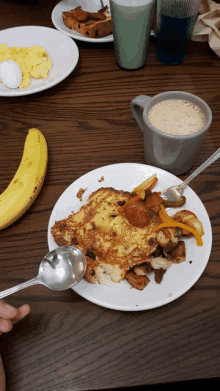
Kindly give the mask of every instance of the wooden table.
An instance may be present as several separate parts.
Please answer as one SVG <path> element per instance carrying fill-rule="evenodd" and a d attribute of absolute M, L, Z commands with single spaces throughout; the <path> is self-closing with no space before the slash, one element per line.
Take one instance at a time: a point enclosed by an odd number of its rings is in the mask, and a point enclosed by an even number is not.
<path fill-rule="evenodd" d="M 82 298 L 71 290 L 63 292 L 55 292 L 41 286 L 31 287 L 7 298 L 8 303 L 18 306 L 28 302 L 31 307 L 31 314 L 14 327 L 13 331 L 2 336 L 1 349 L 7 377 L 8 391 L 63 391 L 104 389 L 173 383 L 178 387 L 186 380 L 213 379 L 220 376 L 220 354 L 219 325 L 220 305 L 220 280 L 219 245 L 220 223 L 219 204 L 220 198 L 219 161 L 217 161 L 191 183 L 192 188 L 202 200 L 210 217 L 213 231 L 213 246 L 209 262 L 202 276 L 186 294 L 167 305 L 152 310 L 136 312 L 123 312 L 102 308 Z M 213 113 L 213 122 L 193 168 L 180 178 L 183 179 L 212 154 L 220 145 L 220 96 L 219 92 L 220 60 L 209 48 L 207 43 L 190 42 L 186 61 L 180 66 L 165 66 L 156 59 L 154 37 L 149 46 L 146 65 L 138 71 L 126 71 L 119 68 L 115 61 L 113 43 L 103 44 L 91 44 L 77 41 L 80 55 L 78 65 L 71 75 L 55 87 L 40 93 L 18 98 L 0 98 L 0 192 L 4 191 L 11 180 L 20 162 L 25 138 L 29 128 L 36 127 L 46 136 L 49 152 L 49 163 L 46 178 L 40 194 L 29 210 L 15 223 L 0 233 L 0 291 L 33 278 L 37 274 L 40 260 L 48 252 L 47 229 L 51 212 L 58 198 L 67 187 L 78 178 L 89 171 L 105 165 L 124 162 L 144 163 L 142 134 L 131 113 L 130 101 L 139 94 L 153 95 L 170 90 L 181 90 L 196 94 L 209 104 Z M 0 29 L 26 25 L 39 25 L 53 28 L 50 15 L 58 0 L 42 0 L 31 5 L 1 0 L 0 5 Z"/>

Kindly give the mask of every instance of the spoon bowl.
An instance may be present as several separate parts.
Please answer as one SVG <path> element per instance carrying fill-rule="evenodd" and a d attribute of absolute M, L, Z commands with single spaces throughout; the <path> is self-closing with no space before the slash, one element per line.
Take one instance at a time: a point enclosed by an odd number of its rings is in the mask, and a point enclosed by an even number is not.
<path fill-rule="evenodd" d="M 85 257 L 80 250 L 75 247 L 71 246 L 61 246 L 48 253 L 42 260 L 40 264 L 39 271 L 37 277 L 16 286 L 8 289 L 4 291 L 0 292 L 0 299 L 18 291 L 33 285 L 42 284 L 50 289 L 60 291 L 65 290 L 71 288 L 79 283 L 82 279 L 86 271 L 87 266 Z"/>
<path fill-rule="evenodd" d="M 65 290 L 70 288 L 79 283 L 83 277 L 85 273 L 86 267 L 86 263 L 85 258 L 80 250 L 72 246 L 62 246 L 50 252 L 45 256 L 41 262 L 39 269 L 38 277 L 43 285 L 53 290 Z"/>

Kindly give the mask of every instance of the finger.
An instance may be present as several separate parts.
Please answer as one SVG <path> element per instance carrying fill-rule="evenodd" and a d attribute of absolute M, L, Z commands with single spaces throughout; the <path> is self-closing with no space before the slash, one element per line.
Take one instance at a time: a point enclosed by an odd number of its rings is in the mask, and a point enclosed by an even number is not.
<path fill-rule="evenodd" d="M 30 311 L 30 306 L 28 305 L 24 305 L 20 307 L 17 310 L 16 316 L 10 320 L 8 319 L 1 319 L 0 317 L 0 334 L 3 332 L 8 332 L 12 329 L 13 325 L 14 324 L 25 317 Z"/>
<path fill-rule="evenodd" d="M 6 319 L 0 319 L 0 333 L 5 332 L 3 333 L 9 332 L 12 328 L 12 322 L 10 320 Z"/>
<path fill-rule="evenodd" d="M 16 323 L 17 322 L 22 319 L 30 313 L 30 306 L 27 304 L 24 305 L 18 308 L 17 313 L 17 314 L 12 320 L 12 324 Z"/>
<path fill-rule="evenodd" d="M 10 305 L 5 303 L 4 301 L 0 301 L 0 317 L 7 319 L 11 319 L 17 316 L 18 310 L 14 307 Z"/>
<path fill-rule="evenodd" d="M 6 390 L 6 382 L 5 373 L 2 360 L 1 355 L 0 356 L 0 385 L 2 390 Z"/>

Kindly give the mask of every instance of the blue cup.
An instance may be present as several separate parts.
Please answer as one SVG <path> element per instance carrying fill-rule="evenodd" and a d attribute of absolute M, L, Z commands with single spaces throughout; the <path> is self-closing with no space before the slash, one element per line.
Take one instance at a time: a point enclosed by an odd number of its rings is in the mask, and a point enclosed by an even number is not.
<path fill-rule="evenodd" d="M 192 35 L 193 29 L 197 19 L 201 0 L 157 0 L 157 47 L 156 51 L 158 60 L 166 64 L 171 65 L 180 64 L 185 60 L 187 53 L 187 46 Z"/>

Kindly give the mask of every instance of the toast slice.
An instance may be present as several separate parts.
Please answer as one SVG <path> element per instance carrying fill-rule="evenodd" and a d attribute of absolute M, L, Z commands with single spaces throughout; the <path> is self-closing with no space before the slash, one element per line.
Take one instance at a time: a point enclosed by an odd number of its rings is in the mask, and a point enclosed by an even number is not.
<path fill-rule="evenodd" d="M 73 10 L 62 13 L 63 21 L 67 28 L 73 29 L 85 36 L 91 38 L 98 38 L 106 36 L 112 33 L 111 17 L 108 11 L 108 7 L 107 6 L 100 10 L 96 13 L 86 12 L 88 11 L 83 11 L 81 5 Z"/>
<path fill-rule="evenodd" d="M 55 222 L 51 230 L 52 234 L 57 245 L 73 245 L 80 249 L 86 257 L 90 260 L 87 266 L 86 280 L 93 283 L 108 284 L 107 274 L 113 282 L 119 282 L 125 279 L 128 271 L 135 266 L 148 262 L 150 255 L 156 251 L 158 244 L 156 237 L 156 233 L 152 232 L 154 227 L 158 224 L 157 220 L 152 219 L 148 225 L 142 228 L 132 225 L 123 213 L 123 209 L 126 204 L 132 197 L 131 193 L 111 188 L 101 188 L 91 194 L 88 200 L 87 204 L 83 205 L 79 211 L 60 221 Z"/>

